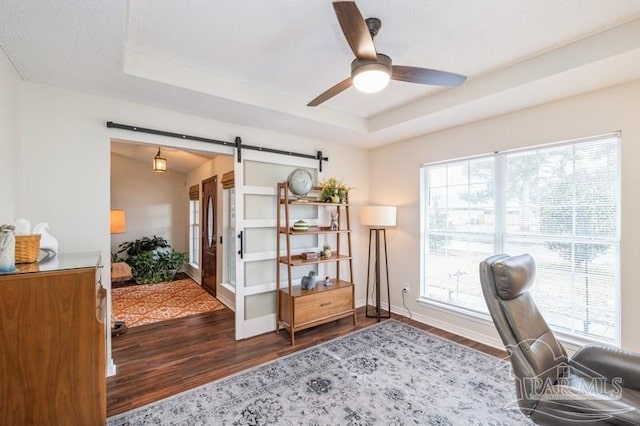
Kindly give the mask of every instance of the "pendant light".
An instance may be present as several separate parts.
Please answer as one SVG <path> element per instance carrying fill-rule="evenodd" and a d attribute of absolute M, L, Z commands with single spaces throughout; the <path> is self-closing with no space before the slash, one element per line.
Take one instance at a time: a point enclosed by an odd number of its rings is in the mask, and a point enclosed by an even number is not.
<path fill-rule="evenodd" d="M 167 160 L 161 156 L 161 151 L 159 147 L 157 155 L 154 157 L 153 164 L 153 171 L 156 172 L 166 172 L 167 170 Z"/>

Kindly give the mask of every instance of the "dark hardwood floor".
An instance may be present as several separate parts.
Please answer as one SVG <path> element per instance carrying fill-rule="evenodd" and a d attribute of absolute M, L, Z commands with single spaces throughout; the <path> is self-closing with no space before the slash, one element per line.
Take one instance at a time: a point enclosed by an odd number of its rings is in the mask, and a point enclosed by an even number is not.
<path fill-rule="evenodd" d="M 109 416 L 126 411 L 278 358 L 285 355 L 374 324 L 376 319 L 365 317 L 364 308 L 359 308 L 355 329 L 350 318 L 344 319 L 296 333 L 296 346 L 291 347 L 287 331 L 282 331 L 279 336 L 274 332 L 241 341 L 234 341 L 234 313 L 227 309 L 131 328 L 126 334 L 113 338 L 113 357 L 117 367 L 117 375 L 107 379 L 108 392 L 107 409 Z M 495 356 L 504 357 L 504 352 L 430 326 L 394 314 L 392 318 Z"/>

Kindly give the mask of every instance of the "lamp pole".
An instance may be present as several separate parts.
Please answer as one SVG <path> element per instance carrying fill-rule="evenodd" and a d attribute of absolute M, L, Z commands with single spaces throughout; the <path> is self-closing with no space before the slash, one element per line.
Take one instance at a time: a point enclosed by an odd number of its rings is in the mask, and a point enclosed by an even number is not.
<path fill-rule="evenodd" d="M 370 277 L 369 272 L 371 269 L 371 250 L 372 242 L 375 250 L 374 267 L 375 304 L 375 315 L 365 315 L 368 317 L 375 317 L 379 323 L 381 317 L 381 288 L 382 284 L 381 245 L 381 239 L 384 244 L 385 268 L 387 287 L 387 299 L 390 307 L 390 298 L 389 279 L 388 262 L 386 238 L 386 229 L 382 228 L 370 228 L 369 245 L 369 254 L 367 282 L 367 300 L 369 296 L 369 289 Z M 388 315 L 383 318 L 390 318 L 390 308 L 388 314 Z"/>
<path fill-rule="evenodd" d="M 367 270 L 366 311 L 366 317 L 371 318 L 376 318 L 378 322 L 383 318 L 391 318 L 390 305 L 390 298 L 389 277 L 386 234 L 385 226 L 395 226 L 396 222 L 396 208 L 392 206 L 369 206 L 363 208 L 360 215 L 362 225 L 370 225 L 369 244 L 369 252 Z M 382 316 L 381 300 L 382 272 L 381 256 L 382 244 L 384 242 L 384 251 L 385 269 L 387 289 L 388 315 Z M 370 281 L 372 255 L 372 244 L 375 251 L 373 274 L 374 274 L 373 284 L 375 285 L 375 314 L 369 315 L 369 299 L 371 295 L 370 288 L 371 279 Z"/>
<path fill-rule="evenodd" d="M 379 323 L 381 316 L 381 302 L 380 287 L 381 283 L 380 276 L 380 243 L 379 239 L 380 235 L 380 229 L 374 229 L 375 233 L 376 258 L 375 261 L 375 275 L 376 297 L 376 314 L 377 320 Z"/>

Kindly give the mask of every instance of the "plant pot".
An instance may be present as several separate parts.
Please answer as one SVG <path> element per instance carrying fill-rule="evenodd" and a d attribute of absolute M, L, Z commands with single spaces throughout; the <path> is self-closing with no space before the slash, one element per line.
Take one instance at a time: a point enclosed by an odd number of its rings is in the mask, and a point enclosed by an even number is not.
<path fill-rule="evenodd" d="M 167 270 L 165 273 L 166 281 L 173 281 L 177 272 L 177 269 L 173 269 L 171 270 Z"/>
<path fill-rule="evenodd" d="M 334 203 L 340 203 L 340 201 L 341 201 L 339 196 L 337 195 L 335 195 L 331 197 L 331 202 Z"/>

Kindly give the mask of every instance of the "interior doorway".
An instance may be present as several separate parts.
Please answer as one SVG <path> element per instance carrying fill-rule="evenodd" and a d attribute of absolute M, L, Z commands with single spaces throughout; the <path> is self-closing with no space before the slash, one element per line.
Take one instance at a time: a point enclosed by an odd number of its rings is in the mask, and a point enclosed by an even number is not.
<path fill-rule="evenodd" d="M 202 181 L 202 223 L 203 223 L 201 236 L 202 258 L 201 272 L 202 282 L 202 287 L 209 292 L 215 297 L 217 294 L 217 255 L 218 235 L 217 230 L 218 214 L 219 208 L 217 202 L 217 186 L 218 177 L 214 176 Z"/>
<path fill-rule="evenodd" d="M 233 157 L 229 154 L 161 145 L 161 155 L 167 161 L 167 171 L 159 173 L 152 170 L 152 160 L 159 150 L 158 146 L 120 139 L 111 141 L 111 209 L 117 209 L 126 214 L 126 228 L 120 233 L 111 235 L 112 262 L 126 262 L 127 253 L 118 253 L 121 244 L 147 238 L 165 240 L 170 245 L 167 249 L 187 254 L 188 261 L 175 276 L 174 281 L 190 279 L 197 283 L 203 293 L 213 296 L 230 310 L 235 310 L 235 297 L 225 288 L 220 289 L 222 274 L 221 255 L 216 252 L 223 247 L 218 230 L 223 229 L 223 209 L 229 209 L 217 177 L 229 172 L 233 173 L 234 165 Z M 125 285 L 136 285 L 135 279 L 130 279 L 128 283 L 119 283 Z"/>

